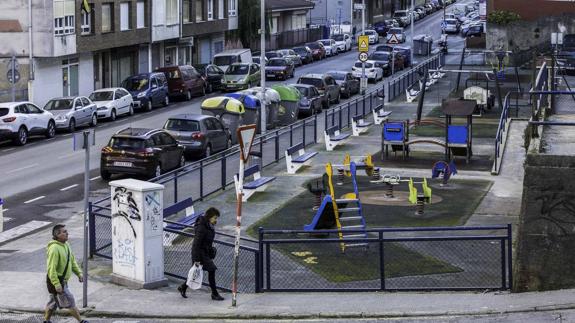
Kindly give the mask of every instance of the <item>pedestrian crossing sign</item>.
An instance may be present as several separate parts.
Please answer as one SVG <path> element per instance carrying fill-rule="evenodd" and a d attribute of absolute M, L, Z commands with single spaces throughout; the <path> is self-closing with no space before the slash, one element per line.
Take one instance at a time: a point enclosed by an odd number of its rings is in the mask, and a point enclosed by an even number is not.
<path fill-rule="evenodd" d="M 359 52 L 368 52 L 369 48 L 369 36 L 365 35 L 360 35 L 358 38 L 358 46 Z"/>
<path fill-rule="evenodd" d="M 397 38 L 397 35 L 396 34 L 392 34 L 390 38 L 389 43 L 396 44 L 400 43 L 399 42 Z"/>

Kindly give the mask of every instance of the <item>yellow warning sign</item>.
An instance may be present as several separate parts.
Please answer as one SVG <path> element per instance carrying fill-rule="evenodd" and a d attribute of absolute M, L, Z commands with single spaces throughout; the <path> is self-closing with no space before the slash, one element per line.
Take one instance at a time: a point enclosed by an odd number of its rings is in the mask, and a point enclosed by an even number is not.
<path fill-rule="evenodd" d="M 360 35 L 358 38 L 358 46 L 359 52 L 368 52 L 369 46 L 369 36 L 365 35 Z"/>

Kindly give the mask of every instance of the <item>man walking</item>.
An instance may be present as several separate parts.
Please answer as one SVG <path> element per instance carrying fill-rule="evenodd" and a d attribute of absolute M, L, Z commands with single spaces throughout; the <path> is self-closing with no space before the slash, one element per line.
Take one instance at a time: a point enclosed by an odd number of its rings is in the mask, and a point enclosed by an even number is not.
<path fill-rule="evenodd" d="M 51 323 L 50 319 L 52 315 L 57 308 L 68 309 L 71 315 L 81 323 L 89 323 L 85 320 L 82 320 L 78 309 L 75 304 L 75 300 L 68 287 L 68 281 L 73 273 L 77 275 L 81 283 L 83 280 L 82 271 L 79 267 L 68 243 L 68 233 L 64 225 L 59 224 L 54 226 L 52 230 L 53 240 L 48 243 L 47 250 L 47 286 L 50 293 L 50 299 L 46 307 L 44 319 L 46 323 Z"/>

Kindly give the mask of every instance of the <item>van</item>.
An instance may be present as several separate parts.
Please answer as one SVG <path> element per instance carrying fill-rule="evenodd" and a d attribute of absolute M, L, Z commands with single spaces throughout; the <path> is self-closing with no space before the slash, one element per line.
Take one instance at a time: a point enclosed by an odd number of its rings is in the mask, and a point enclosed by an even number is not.
<path fill-rule="evenodd" d="M 151 73 L 143 73 L 126 78 L 122 83 L 122 87 L 128 91 L 132 96 L 134 108 L 141 108 L 147 111 L 151 111 L 153 107 L 158 105 L 165 106 L 169 104 L 167 79 L 163 73 L 153 72 Z"/>
<path fill-rule="evenodd" d="M 206 91 L 205 80 L 197 70 L 192 66 L 184 65 L 182 66 L 175 66 L 163 67 L 156 70 L 156 72 L 162 72 L 167 79 L 168 83 L 169 97 L 183 97 L 188 100 L 191 100 L 193 95 L 205 96 Z"/>
<path fill-rule="evenodd" d="M 215 55 L 213 59 L 213 63 L 225 71 L 227 70 L 228 66 L 234 63 L 252 63 L 252 55 L 250 49 L 233 49 L 231 50 L 227 50 L 219 53 Z"/>

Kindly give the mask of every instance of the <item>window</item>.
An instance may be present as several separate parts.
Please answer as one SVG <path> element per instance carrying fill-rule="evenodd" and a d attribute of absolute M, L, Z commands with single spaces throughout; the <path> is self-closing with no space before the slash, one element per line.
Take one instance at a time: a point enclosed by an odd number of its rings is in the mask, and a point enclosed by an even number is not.
<path fill-rule="evenodd" d="M 202 21 L 204 20 L 203 3 L 204 0 L 196 0 L 196 9 L 195 7 L 196 13 L 196 22 Z"/>
<path fill-rule="evenodd" d="M 190 1 L 192 0 L 183 0 L 182 6 L 183 14 L 183 22 L 185 23 L 189 23 L 190 21 Z"/>
<path fill-rule="evenodd" d="M 137 2 L 136 27 L 138 29 L 145 28 L 145 2 L 143 1 L 139 1 Z"/>
<path fill-rule="evenodd" d="M 273 17 L 271 23 L 270 33 L 272 34 L 276 34 L 278 31 L 278 17 Z"/>
<path fill-rule="evenodd" d="M 122 2 L 120 5 L 120 29 L 121 31 L 125 31 L 130 29 L 130 3 L 126 2 Z"/>
<path fill-rule="evenodd" d="M 207 15 L 207 19 L 209 20 L 213 20 L 213 0 L 207 0 L 207 11 L 208 11 Z"/>
<path fill-rule="evenodd" d="M 29 113 L 36 114 L 40 114 L 43 112 L 39 108 L 32 104 L 26 104 L 28 112 Z"/>
<path fill-rule="evenodd" d="M 75 103 L 75 107 L 80 107 L 81 109 L 82 105 L 81 99 L 76 99 Z"/>
<path fill-rule="evenodd" d="M 113 31 L 113 4 L 111 3 L 104 3 L 106 4 L 102 4 L 102 24 L 101 22 L 102 33 L 111 32 Z"/>
<path fill-rule="evenodd" d="M 218 19 L 224 19 L 224 0 L 218 0 Z"/>
<path fill-rule="evenodd" d="M 82 35 L 91 34 L 92 32 L 92 16 L 91 12 L 88 12 L 83 9 L 81 11 L 81 33 Z M 93 4 L 89 4 L 89 8 L 92 8 Z"/>
<path fill-rule="evenodd" d="M 229 0 L 229 8 L 228 13 L 229 17 L 232 17 L 237 16 L 236 1 L 237 0 Z"/>
<path fill-rule="evenodd" d="M 87 98 L 83 97 L 81 99 L 84 106 L 89 106 L 91 103 Z"/>
<path fill-rule="evenodd" d="M 75 4 L 74 0 L 54 0 L 54 35 L 64 35 L 73 34 L 75 31 Z"/>
<path fill-rule="evenodd" d="M 173 25 L 178 23 L 178 1 L 176 0 L 166 0 L 166 24 L 169 25 Z"/>

